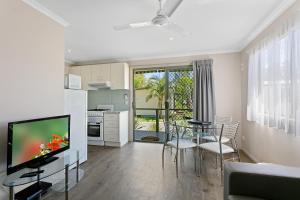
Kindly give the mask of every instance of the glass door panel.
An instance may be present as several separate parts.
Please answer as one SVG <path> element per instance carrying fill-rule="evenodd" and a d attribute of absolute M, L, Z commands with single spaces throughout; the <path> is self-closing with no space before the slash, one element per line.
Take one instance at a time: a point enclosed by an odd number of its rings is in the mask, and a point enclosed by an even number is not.
<path fill-rule="evenodd" d="M 168 70 L 168 89 L 167 87 L 168 92 L 169 116 L 169 121 L 175 121 L 186 120 L 186 118 L 192 118 L 193 100 L 193 72 L 191 67 L 187 67 L 183 68 L 179 68 L 173 69 Z"/>
<path fill-rule="evenodd" d="M 133 108 L 134 112 L 134 141 L 149 142 L 164 142 L 165 130 L 164 121 L 177 120 L 181 120 L 185 117 L 192 117 L 193 70 L 191 66 L 182 66 L 184 67 L 135 70 L 134 74 Z"/>
<path fill-rule="evenodd" d="M 161 133 L 165 130 L 163 125 L 165 114 L 165 92 L 166 94 L 165 85 L 166 81 L 165 74 L 166 74 L 164 69 L 148 69 L 146 70 L 138 70 L 134 72 L 134 141 L 149 142 L 162 142 L 163 140 L 164 134 Z"/>

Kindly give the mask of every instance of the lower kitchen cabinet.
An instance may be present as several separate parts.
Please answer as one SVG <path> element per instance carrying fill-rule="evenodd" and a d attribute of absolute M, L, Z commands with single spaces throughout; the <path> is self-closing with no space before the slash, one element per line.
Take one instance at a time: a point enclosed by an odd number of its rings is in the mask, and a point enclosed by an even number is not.
<path fill-rule="evenodd" d="M 105 112 L 104 115 L 104 141 L 106 146 L 112 146 L 121 147 L 126 144 L 128 143 L 128 111 L 124 111 L 120 112 Z"/>

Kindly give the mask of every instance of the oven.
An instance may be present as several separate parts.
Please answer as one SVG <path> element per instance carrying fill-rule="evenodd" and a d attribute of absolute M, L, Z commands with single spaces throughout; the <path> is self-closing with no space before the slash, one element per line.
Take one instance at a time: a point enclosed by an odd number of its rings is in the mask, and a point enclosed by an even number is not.
<path fill-rule="evenodd" d="M 91 145 L 98 145 L 103 146 L 104 144 L 104 113 L 108 111 L 112 111 L 113 110 L 113 106 L 111 105 L 98 105 L 96 109 L 90 109 L 87 114 L 88 116 L 88 131 L 87 129 L 88 135 L 88 144 Z"/>
<path fill-rule="evenodd" d="M 88 135 L 88 140 L 97 141 L 102 141 L 103 139 L 103 117 L 88 117 L 88 131 L 87 129 Z"/>

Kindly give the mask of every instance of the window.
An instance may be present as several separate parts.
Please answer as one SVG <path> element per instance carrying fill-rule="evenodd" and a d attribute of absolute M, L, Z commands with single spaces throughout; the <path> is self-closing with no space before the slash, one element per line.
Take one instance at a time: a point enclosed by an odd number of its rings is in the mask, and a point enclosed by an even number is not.
<path fill-rule="evenodd" d="M 300 28 L 293 23 L 285 26 L 284 31 L 280 30 L 277 34 L 275 33 L 250 52 L 249 56 L 248 79 L 248 94 L 247 117 L 248 121 L 254 121 L 258 123 L 283 130 L 288 133 L 300 135 Z"/>

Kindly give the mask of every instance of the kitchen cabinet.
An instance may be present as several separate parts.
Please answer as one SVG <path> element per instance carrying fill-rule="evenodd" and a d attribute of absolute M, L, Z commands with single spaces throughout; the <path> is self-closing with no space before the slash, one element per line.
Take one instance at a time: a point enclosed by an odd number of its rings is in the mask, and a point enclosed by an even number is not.
<path fill-rule="evenodd" d="M 116 89 L 129 89 L 129 67 L 127 63 L 114 63 L 112 64 L 111 65 L 111 73 L 110 77 L 111 85 L 111 89 L 115 90 Z"/>
<path fill-rule="evenodd" d="M 111 72 L 111 68 L 110 64 L 102 64 L 98 65 L 92 65 L 88 66 L 89 70 L 90 68 L 91 78 L 90 82 L 95 83 L 99 82 L 103 82 L 110 81 Z"/>
<path fill-rule="evenodd" d="M 104 115 L 104 141 L 106 146 L 112 146 L 121 147 L 126 144 L 128 143 L 128 111 L 124 111 L 120 112 L 105 112 Z"/>
<path fill-rule="evenodd" d="M 72 66 L 74 67 L 69 67 L 69 73 L 72 74 L 78 75 L 81 76 L 81 70 L 80 66 Z"/>
<path fill-rule="evenodd" d="M 89 90 L 89 86 L 88 83 L 89 83 L 91 78 L 91 74 L 89 68 L 86 66 L 80 66 L 81 72 L 82 82 L 82 86 L 83 90 Z"/>
<path fill-rule="evenodd" d="M 69 72 L 71 74 L 80 75 L 82 83 L 81 83 L 83 91 L 84 90 L 96 90 L 96 88 L 91 87 L 90 88 L 89 83 L 110 82 L 111 88 L 112 90 L 121 89 L 129 89 L 129 67 L 127 63 L 113 63 L 109 64 L 100 64 L 94 65 L 78 66 L 74 66 L 70 67 Z"/>
<path fill-rule="evenodd" d="M 89 90 L 89 88 L 88 84 L 91 78 L 91 74 L 90 70 L 88 66 L 72 66 L 74 67 L 70 67 L 69 72 L 71 74 L 73 74 L 81 76 L 81 82 L 82 90 Z"/>

